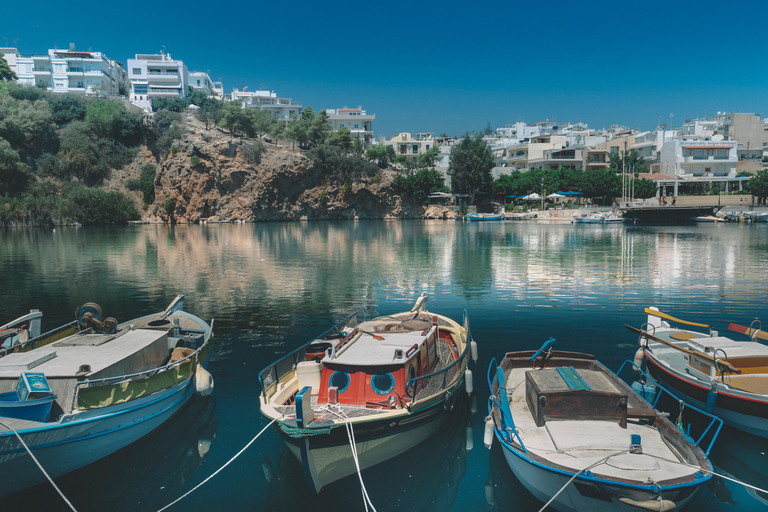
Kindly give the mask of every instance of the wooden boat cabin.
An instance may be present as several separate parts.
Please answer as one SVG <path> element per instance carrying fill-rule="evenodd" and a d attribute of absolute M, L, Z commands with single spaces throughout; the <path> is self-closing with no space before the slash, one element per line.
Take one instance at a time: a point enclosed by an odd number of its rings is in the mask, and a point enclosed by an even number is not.
<path fill-rule="evenodd" d="M 441 324 L 437 317 L 426 314 L 405 314 L 395 316 L 381 317 L 362 323 L 352 330 L 340 335 L 332 335 L 312 343 L 307 349 L 307 361 L 298 364 L 299 391 L 308 384 L 312 386 L 312 394 L 317 394 L 317 404 L 338 404 L 388 409 L 399 408 L 410 402 L 417 389 L 422 389 L 418 377 L 425 376 L 447 366 L 459 356 L 459 347 L 450 327 Z"/>
<path fill-rule="evenodd" d="M 725 337 L 716 336 L 712 337 L 693 337 L 692 333 L 681 332 L 671 336 L 674 340 L 688 334 L 692 334 L 687 340 L 689 352 L 688 359 L 688 372 L 704 381 L 721 380 L 739 389 L 760 394 L 768 394 L 768 346 L 755 342 L 738 342 Z M 715 364 L 715 360 L 719 360 L 721 364 Z"/>

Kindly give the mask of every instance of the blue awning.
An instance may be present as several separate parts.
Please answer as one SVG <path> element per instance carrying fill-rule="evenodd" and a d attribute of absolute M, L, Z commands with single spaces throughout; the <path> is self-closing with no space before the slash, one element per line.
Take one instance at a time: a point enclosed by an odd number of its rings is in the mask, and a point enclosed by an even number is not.
<path fill-rule="evenodd" d="M 575 192 L 567 191 L 569 192 L 558 191 L 558 194 L 560 194 L 564 196 L 583 196 L 584 194 L 580 192 Z"/>

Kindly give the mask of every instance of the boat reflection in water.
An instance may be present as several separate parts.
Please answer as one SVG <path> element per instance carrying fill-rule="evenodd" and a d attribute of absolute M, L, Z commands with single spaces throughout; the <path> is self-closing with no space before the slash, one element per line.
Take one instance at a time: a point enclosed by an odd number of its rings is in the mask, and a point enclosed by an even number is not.
<path fill-rule="evenodd" d="M 460 481 L 466 472 L 466 456 L 473 447 L 471 424 L 470 401 L 463 391 L 454 404 L 454 410 L 445 423 L 428 439 L 402 454 L 363 471 L 362 478 L 373 505 L 380 511 L 428 511 L 449 510 L 456 499 Z M 264 461 L 264 473 L 271 480 L 264 510 L 333 510 L 337 512 L 352 511 L 357 512 L 361 510 L 361 491 L 358 476 L 354 474 L 325 487 L 318 493 L 307 486 L 301 464 L 285 447 L 275 469 L 267 457 Z"/>
<path fill-rule="evenodd" d="M 105 459 L 57 479 L 56 483 L 79 512 L 100 511 L 108 510 L 112 512 L 146 510 L 157 510 L 171 502 L 192 487 L 195 472 L 205 460 L 217 435 L 216 400 L 212 397 L 192 396 L 186 406 L 168 421 L 150 434 Z M 62 510 L 63 501 L 47 482 L 3 499 L 2 510 Z"/>

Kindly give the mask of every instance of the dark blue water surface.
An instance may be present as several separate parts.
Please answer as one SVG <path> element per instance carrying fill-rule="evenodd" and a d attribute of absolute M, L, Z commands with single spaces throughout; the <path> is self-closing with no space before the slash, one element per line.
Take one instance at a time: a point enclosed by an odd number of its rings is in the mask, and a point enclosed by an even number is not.
<path fill-rule="evenodd" d="M 275 359 L 307 341 L 360 306 L 371 315 L 408 310 L 422 291 L 429 294 L 428 309 L 459 319 L 466 308 L 481 359 L 473 365 L 477 412 L 472 413 L 472 399 L 462 400 L 448 425 L 416 449 L 362 473 L 372 501 L 379 511 L 436 511 L 537 510 L 542 506 L 523 489 L 508 468 L 497 442 L 489 452 L 482 442 L 488 388 L 485 377 L 489 360 L 508 351 L 535 348 L 552 335 L 561 349 L 593 353 L 614 371 L 635 353 L 638 341 L 622 325 L 644 323 L 643 307 L 654 306 L 677 317 L 705 322 L 724 332 L 730 322 L 748 325 L 757 316 L 763 316 L 768 302 L 768 225 L 610 226 L 517 222 L 472 224 L 450 221 L 353 221 L 256 224 L 35 229 L 0 232 L 0 276 L 3 297 L 0 320 L 10 320 L 34 307 L 44 311 L 44 329 L 72 320 L 76 307 L 91 300 L 100 304 L 105 314 L 121 321 L 164 308 L 178 292 L 187 295 L 186 309 L 214 322 L 216 346 L 209 368 L 215 379 L 215 391 L 209 399 L 195 398 L 184 410 L 156 432 L 111 457 L 57 480 L 78 511 L 157 511 L 219 469 L 267 424 L 259 412 L 257 372 Z M 364 509 L 357 477 L 351 477 L 314 494 L 306 486 L 299 464 L 270 429 L 223 472 L 170 510 L 297 510 L 348 511 Z M 720 472 L 768 489 L 768 441 L 726 429 L 711 456 Z M 689 511 L 747 511 L 767 508 L 768 496 L 718 479 L 695 495 Z M 0 500 L 0 510 L 68 510 L 48 484 Z"/>

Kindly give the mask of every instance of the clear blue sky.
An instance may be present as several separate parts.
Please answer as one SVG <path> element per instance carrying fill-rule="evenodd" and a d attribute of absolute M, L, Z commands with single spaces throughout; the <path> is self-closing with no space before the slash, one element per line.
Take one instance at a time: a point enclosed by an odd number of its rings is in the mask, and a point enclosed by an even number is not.
<path fill-rule="evenodd" d="M 265 87 L 316 109 L 361 106 L 375 115 L 374 134 L 390 136 L 400 131 L 461 134 L 466 131 L 524 120 L 586 121 L 593 129 L 621 123 L 639 129 L 654 129 L 659 120 L 677 125 L 687 118 L 707 116 L 719 110 L 753 112 L 768 115 L 768 2 L 748 0 L 739 2 L 677 1 L 509 2 L 375 3 L 343 0 L 331 2 L 190 2 L 119 3 L 5 2 L 0 19 L 0 46 L 17 39 L 21 54 L 43 53 L 55 44 L 64 49 L 72 41 L 82 50 L 91 48 L 123 62 L 137 53 L 157 53 L 163 46 L 192 70 L 209 70 L 214 81 L 221 77 L 227 92 L 245 83 L 252 90 Z"/>

